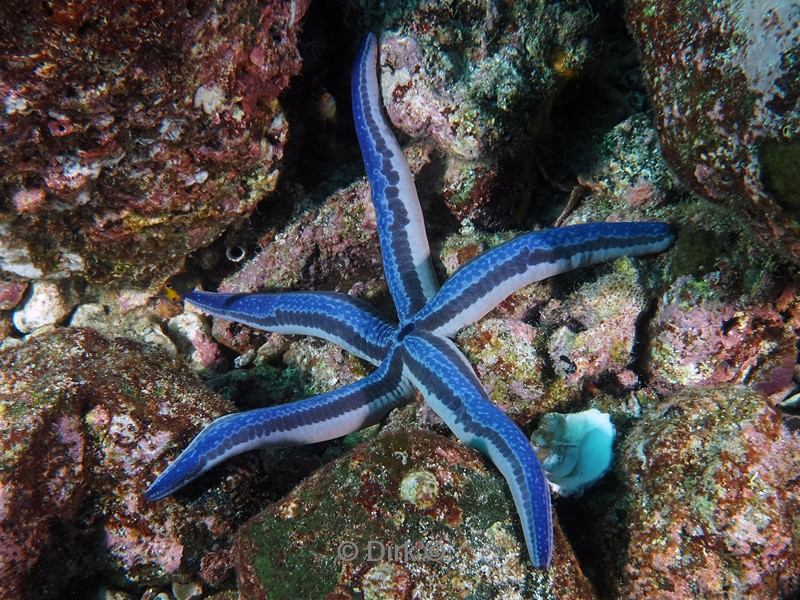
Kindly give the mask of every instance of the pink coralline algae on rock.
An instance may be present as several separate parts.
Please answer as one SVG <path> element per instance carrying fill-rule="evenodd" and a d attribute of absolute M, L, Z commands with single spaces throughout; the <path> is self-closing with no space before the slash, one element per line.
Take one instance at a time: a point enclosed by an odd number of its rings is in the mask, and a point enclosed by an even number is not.
<path fill-rule="evenodd" d="M 613 596 L 633 599 L 702 598 L 785 598 L 800 585 L 800 528 L 796 516 L 800 507 L 796 472 L 800 457 L 800 439 L 783 425 L 781 415 L 768 405 L 763 396 L 740 386 L 729 385 L 703 389 L 687 388 L 666 401 L 635 426 L 622 445 L 619 469 L 631 489 L 625 555 L 621 584 Z"/>
<path fill-rule="evenodd" d="M 655 105 L 656 119 L 665 158 L 684 183 L 707 198 L 733 206 L 749 215 L 760 237 L 782 247 L 788 256 L 800 256 L 800 229 L 796 220 L 800 212 L 800 200 L 797 165 L 800 161 L 800 21 L 796 3 L 777 0 L 731 1 L 709 2 L 694 0 L 626 0 L 628 26 L 641 51 L 644 73 Z"/>
<path fill-rule="evenodd" d="M 242 504 L 259 497 L 246 466 L 220 484 L 231 489 L 230 503 L 211 500 L 215 510 L 198 513 L 189 505 L 172 500 L 157 504 L 147 503 L 142 494 L 148 482 L 205 423 L 233 409 L 229 404 L 206 389 L 184 364 L 159 350 L 119 339 L 111 343 L 90 329 L 63 329 L 31 338 L 0 353 L 0 576 L 3 598 L 53 598 L 70 585 L 103 570 L 129 585 L 158 584 L 187 573 L 195 574 L 206 555 L 215 548 L 226 547 L 235 528 L 246 516 Z"/>
<path fill-rule="evenodd" d="M 661 391 L 673 390 L 683 386 L 710 386 L 722 383 L 745 383 L 767 395 L 788 391 L 797 359 L 797 334 L 791 322 L 787 322 L 784 313 L 771 303 L 738 304 L 712 299 L 698 302 L 696 296 L 681 291 L 683 281 L 679 280 L 665 295 L 664 300 L 651 324 L 650 358 L 649 367 L 653 385 Z"/>
<path fill-rule="evenodd" d="M 102 283 L 119 280 L 147 285 L 177 269 L 188 252 L 212 242 L 230 224 L 249 212 L 274 187 L 287 135 L 287 123 L 276 98 L 300 67 L 296 31 L 309 2 L 240 0 L 222 5 L 211 2 L 78 3 L 67 1 L 33 4 L 11 0 L 0 7 L 0 54 L 2 61 L 0 128 L 0 183 L 10 201 L 0 208 L 0 271 L 31 279 L 76 274 Z"/>
<path fill-rule="evenodd" d="M 0 310 L 7 310 L 12 309 L 18 305 L 22 299 L 25 292 L 28 287 L 26 283 L 0 280 Z"/>

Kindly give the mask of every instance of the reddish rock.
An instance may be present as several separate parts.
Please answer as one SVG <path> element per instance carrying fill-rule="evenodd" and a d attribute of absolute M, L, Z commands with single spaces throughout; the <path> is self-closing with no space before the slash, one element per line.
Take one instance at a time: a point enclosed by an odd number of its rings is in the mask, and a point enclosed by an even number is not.
<path fill-rule="evenodd" d="M 745 383 L 767 394 L 779 394 L 789 389 L 797 359 L 797 332 L 781 311 L 770 302 L 742 304 L 712 299 L 698 301 L 697 295 L 691 295 L 681 279 L 670 288 L 651 324 L 650 358 L 649 367 L 653 385 L 661 391 L 675 390 L 679 386 L 711 386 L 721 383 Z"/>
<path fill-rule="evenodd" d="M 210 369 L 214 371 L 223 371 L 227 366 L 228 361 L 221 351 L 220 347 L 212 338 L 210 326 L 202 317 L 192 312 L 185 312 L 170 319 L 167 324 L 167 328 L 172 340 L 176 343 L 177 347 L 197 369 Z"/>
<path fill-rule="evenodd" d="M 287 135 L 287 123 L 276 98 L 300 67 L 296 32 L 309 2 L 240 0 L 222 5 L 206 1 L 83 4 L 65 1 L 37 5 L 13 0 L 0 7 L 0 54 L 5 58 L 0 93 L 5 109 L 0 114 L 0 141 L 4 166 L 0 186 L 9 191 L 10 209 L 4 209 L 0 269 L 27 278 L 75 273 L 102 282 L 121 280 L 149 285 L 178 268 L 187 253 L 211 242 L 229 225 L 248 213 L 274 186 Z"/>
<path fill-rule="evenodd" d="M 770 0 L 744 3 L 728 0 L 710 3 L 700 0 L 626 0 L 627 22 L 641 52 L 644 75 L 651 92 L 664 158 L 685 184 L 707 198 L 736 208 L 746 214 L 761 238 L 782 247 L 787 257 L 800 256 L 800 229 L 796 220 L 800 212 L 800 198 L 796 165 L 800 159 L 800 70 L 797 59 L 800 35 L 795 3 Z"/>
<path fill-rule="evenodd" d="M 25 292 L 29 284 L 22 282 L 0 280 L 0 310 L 7 310 L 15 308 L 22 299 Z"/>
<path fill-rule="evenodd" d="M 287 496 L 241 528 L 234 548 L 240 595 L 249 598 L 355 598 L 361 594 L 369 598 L 450 598 L 479 593 L 491 597 L 595 598 L 592 587 L 579 568 L 567 542 L 557 525 L 553 565 L 546 572 L 531 568 L 524 542 L 513 524 L 517 514 L 501 476 L 487 467 L 475 452 L 458 443 L 428 432 L 402 431 L 382 436 L 357 447 L 354 451 L 320 469 Z"/>
<path fill-rule="evenodd" d="M 721 386 L 712 388 L 684 390 L 656 408 L 632 429 L 621 448 L 619 470 L 630 489 L 625 544 L 614 551 L 624 566 L 621 582 L 612 596 L 630 598 L 785 598 L 800 585 L 800 528 L 796 517 L 800 504 L 796 474 L 800 453 L 800 439 L 783 425 L 781 415 L 768 405 L 763 396 L 739 386 Z M 618 507 L 612 520 L 618 521 Z"/>
<path fill-rule="evenodd" d="M 68 584 L 102 570 L 131 585 L 159 584 L 197 573 L 205 557 L 228 545 L 233 530 L 259 496 L 246 466 L 216 484 L 226 491 L 223 500 L 213 495 L 197 507 L 171 498 L 152 504 L 143 498 L 145 487 L 209 420 L 231 411 L 232 406 L 205 388 L 184 363 L 154 348 L 119 339 L 111 343 L 90 329 L 63 329 L 35 337 L 0 352 L 0 557 L 0 578 L 10 597 L 56 597 Z"/>

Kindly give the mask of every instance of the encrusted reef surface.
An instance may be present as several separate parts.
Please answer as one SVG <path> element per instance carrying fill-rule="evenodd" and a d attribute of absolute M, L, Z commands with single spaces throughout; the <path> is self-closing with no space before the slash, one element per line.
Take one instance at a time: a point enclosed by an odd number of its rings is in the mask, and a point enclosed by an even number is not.
<path fill-rule="evenodd" d="M 650 90 L 665 160 L 686 185 L 706 197 L 739 210 L 753 220 L 754 230 L 764 239 L 776 243 L 795 256 L 800 255 L 800 200 L 797 165 L 800 161 L 800 18 L 796 3 L 772 0 L 706 2 L 693 0 L 625 0 L 626 14 L 630 30 L 641 51 L 643 72 Z"/>
<path fill-rule="evenodd" d="M 619 474 L 627 486 L 628 518 L 626 544 L 616 549 L 627 554 L 619 563 L 623 570 L 618 594 L 627 598 L 682 597 L 725 597 L 777 598 L 790 595 L 797 588 L 800 548 L 797 543 L 800 526 L 796 517 L 799 503 L 796 466 L 800 456 L 800 439 L 787 433 L 779 414 L 757 393 L 744 387 L 729 385 L 679 391 L 640 421 L 628 435 L 620 451 Z"/>
<path fill-rule="evenodd" d="M 249 598 L 327 597 L 332 598 L 486 597 L 595 598 L 592 586 L 582 573 L 560 531 L 556 529 L 556 560 L 548 572 L 532 571 L 525 565 L 526 549 L 514 532 L 514 508 L 506 501 L 505 482 L 465 446 L 427 431 L 406 431 L 387 434 L 362 445 L 342 459 L 319 470 L 282 500 L 239 529 L 234 548 L 240 593 Z M 344 527 L 330 528 L 330 523 L 343 520 Z"/>
<path fill-rule="evenodd" d="M 225 3 L 45 4 L 5 3 L 0 10 L 0 495 L 0 598 L 110 597 L 117 598 L 401 598 L 788 598 L 800 593 L 798 337 L 800 330 L 797 187 L 799 14 L 790 2 L 753 2 L 369 2 L 237 1 Z M 476 255 L 525 231 L 592 221 L 668 221 L 678 236 L 662 255 L 621 259 L 540 282 L 517 292 L 455 338 L 495 403 L 529 435 L 547 413 L 574 413 L 592 408 L 608 413 L 617 431 L 611 472 L 581 495 L 554 498 L 556 544 L 552 569 L 536 572 L 528 560 L 511 495 L 495 467 L 454 438 L 430 407 L 418 400 L 391 413 L 383 423 L 327 444 L 246 454 L 226 462 L 171 497 L 150 504 L 143 491 L 207 423 L 222 414 L 291 401 L 342 387 L 369 373 L 373 367 L 324 341 L 262 332 L 206 316 L 180 303 L 180 292 L 197 286 L 219 291 L 336 290 L 367 300 L 391 316 L 395 310 L 383 277 L 375 216 L 348 115 L 349 76 L 356 42 L 367 27 L 381 33 L 380 74 L 384 102 L 416 179 L 440 282 Z M 331 93 L 321 113 L 320 89 Z"/>
<path fill-rule="evenodd" d="M 3 60 L 0 84 L 0 155 L 4 167 L 0 171 L 0 274 L 30 279 L 78 275 L 94 281 L 148 284 L 175 271 L 188 252 L 209 244 L 237 219 L 247 215 L 275 185 L 289 127 L 277 97 L 300 67 L 296 33 L 307 2 L 191 2 L 89 3 L 61 1 L 34 4 L 11 1 L 0 7 L 0 54 Z"/>
<path fill-rule="evenodd" d="M 65 328 L 29 338 L 25 343 L 0 350 L 0 542 L 0 578 L 3 582 L 2 598 L 59 597 L 62 592 L 101 573 L 110 579 L 141 587 L 164 584 L 185 572 L 197 573 L 207 585 L 229 576 L 231 564 L 225 553 L 233 532 L 263 496 L 246 460 L 223 486 L 228 493 L 206 499 L 202 507 L 173 499 L 156 506 L 143 499 L 144 484 L 164 463 L 170 448 L 183 447 L 202 426 L 233 409 L 230 404 L 206 388 L 180 358 L 172 358 L 156 347 L 122 339 L 110 342 L 91 329 Z"/>

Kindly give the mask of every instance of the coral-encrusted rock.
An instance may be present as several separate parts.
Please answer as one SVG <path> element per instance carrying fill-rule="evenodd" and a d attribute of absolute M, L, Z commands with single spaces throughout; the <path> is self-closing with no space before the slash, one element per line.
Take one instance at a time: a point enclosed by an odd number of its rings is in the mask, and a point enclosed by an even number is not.
<path fill-rule="evenodd" d="M 199 2 L 77 3 L 34 4 L 13 0 L 0 7 L 0 54 L 5 59 L 0 91 L 0 143 L 4 160 L 0 186 L 8 194 L 0 216 L 0 270 L 28 278 L 75 273 L 100 281 L 123 279 L 147 284 L 179 267 L 187 252 L 209 243 L 234 221 L 247 213 L 274 187 L 288 127 L 276 98 L 300 67 L 296 30 L 309 2 L 239 0 L 222 5 L 204 0 Z"/>
<path fill-rule="evenodd" d="M 240 592 L 246 598 L 356 597 L 375 598 L 453 598 L 468 595 L 499 597 L 594 598 L 594 594 L 558 527 L 553 566 L 544 572 L 531 569 L 525 546 L 513 522 L 518 518 L 502 479 L 494 470 L 488 471 L 473 450 L 432 433 L 413 431 L 388 434 L 363 445 L 317 472 L 286 497 L 240 529 L 235 546 Z"/>
<path fill-rule="evenodd" d="M 553 403 L 555 397 L 551 398 L 543 376 L 544 362 L 537 351 L 536 341 L 537 329 L 519 320 L 487 318 L 464 329 L 458 336 L 459 346 L 469 359 L 492 401 L 512 418 L 521 423 L 527 422 L 536 416 L 557 408 L 565 408 L 560 402 Z"/>
<path fill-rule="evenodd" d="M 34 282 L 31 286 L 27 297 L 13 313 L 13 322 L 17 329 L 23 333 L 29 333 L 40 327 L 58 324 L 68 316 L 77 302 L 77 296 L 70 285 L 43 280 Z"/>
<path fill-rule="evenodd" d="M 723 0 L 711 3 L 701 0 L 625 0 L 628 25 L 641 50 L 643 67 L 656 110 L 656 119 L 665 159 L 685 183 L 706 197 L 739 207 L 747 213 L 762 238 L 781 244 L 789 255 L 800 256 L 800 228 L 795 220 L 800 213 L 800 189 L 797 166 L 800 161 L 800 62 L 800 24 L 796 3 L 779 0 Z"/>
<path fill-rule="evenodd" d="M 68 324 L 73 327 L 84 327 L 93 329 L 108 339 L 113 339 L 119 337 L 159 347 L 171 355 L 177 354 L 177 350 L 172 340 L 164 334 L 158 321 L 152 311 L 145 308 L 139 308 L 120 313 L 113 313 L 109 311 L 107 306 L 96 303 L 80 304 L 75 310 Z"/>
<path fill-rule="evenodd" d="M 191 312 L 185 312 L 170 319 L 167 325 L 168 331 L 182 353 L 199 369 L 224 370 L 227 364 L 227 360 L 221 351 L 220 347 L 214 340 L 211 334 L 211 329 L 207 322 L 200 316 Z"/>
<path fill-rule="evenodd" d="M 27 288 L 27 283 L 16 282 L 12 281 L 7 281 L 0 279 L 0 310 L 7 310 L 12 309 L 17 306 L 21 300 Z"/>
<path fill-rule="evenodd" d="M 649 367 L 653 385 L 662 391 L 668 391 L 680 386 L 709 386 L 721 383 L 747 383 L 768 395 L 788 391 L 797 359 L 796 333 L 781 313 L 770 303 L 753 304 L 729 303 L 714 299 L 700 301 L 683 279 L 679 279 L 665 295 L 666 301 L 660 307 L 651 325 L 650 357 Z"/>
<path fill-rule="evenodd" d="M 636 334 L 636 324 L 646 306 L 647 299 L 639 280 L 639 275 L 631 259 L 621 259 L 613 263 L 613 270 L 593 281 L 584 284 L 564 301 L 553 301 L 546 306 L 543 312 L 543 321 L 560 324 L 547 343 L 552 363 L 558 376 L 569 385 L 576 386 L 585 381 L 595 380 L 602 374 L 613 374 L 624 387 L 634 387 L 637 377 L 626 369 L 631 360 Z"/>
<path fill-rule="evenodd" d="M 553 103 L 566 82 L 580 72 L 589 53 L 588 36 L 594 16 L 584 3 L 572 1 L 549 3 L 530 1 L 493 4 L 489 9 L 484 2 L 447 0 L 420 7 L 415 4 L 400 5 L 383 18 L 385 31 L 381 48 L 381 85 L 388 115 L 395 126 L 412 136 L 432 141 L 447 157 L 442 181 L 446 200 L 455 216 L 494 223 L 511 220 L 511 205 L 491 202 L 498 197 L 524 197 L 534 176 L 527 145 L 548 126 Z M 506 171 L 514 173 L 514 189 L 510 191 Z"/>
<path fill-rule="evenodd" d="M 157 583 L 199 570 L 201 562 L 214 546 L 226 546 L 245 497 L 258 498 L 258 493 L 239 473 L 222 480 L 222 488 L 229 488 L 230 505 L 212 497 L 198 509 L 172 499 L 150 504 L 142 497 L 145 487 L 209 420 L 232 410 L 231 405 L 204 388 L 184 363 L 156 349 L 120 339 L 111 343 L 90 329 L 63 329 L 30 338 L 23 344 L 0 351 L 0 579 L 9 597 L 54 597 L 75 578 L 85 579 L 98 570 L 114 573 L 117 579 L 133 583 Z"/>
<path fill-rule="evenodd" d="M 800 460 L 800 439 L 782 424 L 781 415 L 771 408 L 762 396 L 739 386 L 722 386 L 709 389 L 688 389 L 674 396 L 645 418 L 628 435 L 622 448 L 620 469 L 630 486 L 627 548 L 620 551 L 625 561 L 622 586 L 613 596 L 631 598 L 783 598 L 800 584 L 800 528 L 796 516 L 800 507 L 796 470 Z"/>

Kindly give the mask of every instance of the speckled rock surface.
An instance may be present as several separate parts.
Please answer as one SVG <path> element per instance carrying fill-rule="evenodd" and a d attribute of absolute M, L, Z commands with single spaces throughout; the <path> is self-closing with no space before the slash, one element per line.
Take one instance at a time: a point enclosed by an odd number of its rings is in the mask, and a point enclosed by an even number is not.
<path fill-rule="evenodd" d="M 673 247 L 663 254 L 643 260 L 624 260 L 599 268 L 608 272 L 583 284 L 564 298 L 554 298 L 541 309 L 541 324 L 554 324 L 557 328 L 548 341 L 549 357 L 561 381 L 590 384 L 611 375 L 618 390 L 636 389 L 644 380 L 666 395 L 684 386 L 703 386 L 726 382 L 747 383 L 769 395 L 789 390 L 797 357 L 795 343 L 798 330 L 786 309 L 796 271 L 781 252 L 759 238 L 753 231 L 752 222 L 730 209 L 687 193 L 668 174 L 653 128 L 640 114 L 618 125 L 603 138 L 604 150 L 584 184 L 591 193 L 565 220 L 568 225 L 589 220 L 666 220 L 672 224 L 678 236 Z M 637 341 L 645 340 L 646 360 L 638 352 Z"/>
<path fill-rule="evenodd" d="M 243 0 L 221 5 L 212 2 L 176 3 L 151 0 L 130 5 L 126 3 L 90 4 L 59 2 L 33 5 L 18 1 L 5 2 L 0 9 L 0 53 L 4 58 L 3 80 L 0 84 L 0 151 L 4 168 L 0 175 L 4 196 L 0 214 L 0 271 L 28 278 L 77 275 L 101 282 L 120 280 L 145 285 L 179 267 L 187 252 L 210 243 L 230 224 L 250 211 L 274 186 L 289 127 L 276 98 L 300 67 L 296 30 L 309 2 L 276 0 L 265 3 Z"/>
<path fill-rule="evenodd" d="M 166 335 L 161 323 L 158 309 L 150 307 L 138 307 L 121 313 L 109 311 L 109 306 L 98 303 L 80 304 L 75 310 L 69 322 L 70 326 L 89 328 L 93 329 L 108 339 L 124 338 L 158 347 L 169 354 L 174 355 L 178 352 L 175 342 Z M 168 307 L 168 310 L 180 310 L 178 305 Z"/>
<path fill-rule="evenodd" d="M 624 565 L 621 584 L 615 595 L 628 598 L 663 598 L 688 597 L 721 598 L 783 598 L 800 586 L 800 526 L 797 519 L 800 497 L 796 475 L 800 452 L 800 439 L 783 425 L 781 416 L 760 395 L 740 386 L 721 386 L 708 389 L 686 389 L 657 407 L 632 429 L 621 447 L 619 470 L 630 490 L 624 549 L 620 548 L 616 558 Z"/>
<path fill-rule="evenodd" d="M 744 304 L 704 298 L 680 279 L 668 291 L 651 325 L 650 357 L 649 368 L 653 385 L 662 392 L 684 386 L 709 386 L 725 382 L 745 383 L 770 395 L 790 388 L 797 357 L 797 326 L 791 323 L 786 312 L 777 309 L 775 302 Z"/>
<path fill-rule="evenodd" d="M 633 361 L 633 349 L 637 334 L 637 323 L 647 306 L 647 295 L 639 278 L 639 274 L 632 259 L 622 259 L 614 262 L 608 271 L 593 281 L 588 281 L 562 301 L 554 300 L 545 307 L 542 314 L 544 322 L 557 326 L 548 341 L 548 352 L 557 377 L 570 386 L 579 386 L 585 381 L 597 380 L 601 375 L 614 377 L 623 388 L 632 389 L 638 386 L 638 376 L 629 370 L 629 366 Z"/>
<path fill-rule="evenodd" d="M 800 17 L 795 3 L 775 0 L 705 2 L 694 0 L 625 0 L 629 29 L 640 48 L 644 75 L 650 89 L 665 159 L 686 184 L 706 197 L 746 212 L 759 236 L 783 248 L 788 255 L 800 256 L 800 229 L 796 220 L 800 212 L 797 169 L 800 147 Z"/>
<path fill-rule="evenodd" d="M 22 298 L 27 288 L 27 284 L 23 282 L 7 281 L 0 279 L 0 310 L 7 310 L 12 309 L 18 305 Z"/>
<path fill-rule="evenodd" d="M 445 597 L 562 598 L 595 598 L 592 587 L 584 577 L 558 527 L 553 567 L 544 573 L 529 566 L 524 543 L 515 523 L 516 513 L 502 478 L 492 469 L 488 469 L 473 451 L 438 435 L 419 431 L 391 433 L 373 440 L 318 471 L 286 497 L 244 526 L 238 533 L 235 548 L 240 593 L 247 598 L 327 597 L 332 598 L 440 598 Z"/>
<path fill-rule="evenodd" d="M 143 497 L 144 488 L 198 430 L 212 419 L 233 409 L 229 404 L 203 387 L 186 365 L 156 349 L 123 340 L 109 342 L 89 329 L 63 329 L 35 337 L 0 353 L 0 577 L 10 597 L 57 597 L 60 592 L 102 570 L 131 585 L 163 583 L 183 573 L 197 573 L 214 546 L 225 548 L 237 523 L 260 496 L 246 462 L 218 484 L 227 493 L 218 498 L 211 493 L 199 507 L 173 498 L 150 504 Z"/>
<path fill-rule="evenodd" d="M 211 327 L 203 317 L 191 312 L 185 312 L 172 318 L 167 322 L 167 329 L 171 337 L 176 343 L 179 349 L 197 369 L 225 370 L 228 364 L 228 360 L 222 353 L 220 346 L 216 343 L 211 334 Z"/>
<path fill-rule="evenodd" d="M 16 328 L 23 333 L 29 333 L 40 327 L 53 326 L 65 320 L 77 302 L 77 295 L 74 289 L 68 284 L 49 281 L 37 281 L 30 285 L 28 293 L 13 312 L 13 321 Z"/>
<path fill-rule="evenodd" d="M 486 4 L 482 2 L 448 0 L 423 5 L 397 3 L 381 16 L 383 30 L 381 85 L 389 119 L 404 133 L 433 142 L 446 156 L 442 171 L 442 187 L 447 206 L 458 219 L 467 218 L 494 224 L 513 222 L 514 214 L 527 199 L 526 187 L 539 175 L 529 164 L 528 144 L 548 127 L 552 107 L 564 85 L 582 70 L 589 54 L 593 15 L 585 4 L 572 1 L 555 3 L 523 2 Z"/>

